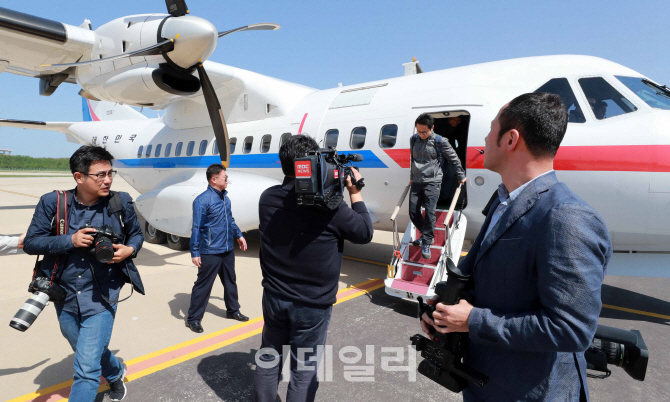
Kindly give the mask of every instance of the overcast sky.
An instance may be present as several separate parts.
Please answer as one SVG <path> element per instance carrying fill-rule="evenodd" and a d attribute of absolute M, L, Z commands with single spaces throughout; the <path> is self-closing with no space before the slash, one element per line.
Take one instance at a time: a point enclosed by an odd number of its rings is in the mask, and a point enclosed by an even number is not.
<path fill-rule="evenodd" d="M 416 56 L 425 72 L 509 58 L 558 54 L 581 54 L 602 57 L 627 66 L 661 83 L 670 84 L 670 50 L 667 17 L 670 13 L 670 1 L 566 1 L 454 1 L 340 0 L 336 1 L 276 0 L 217 1 L 189 0 L 188 4 L 191 14 L 209 19 L 220 31 L 258 22 L 275 22 L 282 26 L 280 30 L 238 33 L 222 38 L 210 60 L 321 89 L 335 87 L 340 82 L 347 85 L 403 75 L 402 65 Z M 52 121 L 82 121 L 81 100 L 76 85 L 64 84 L 50 97 L 39 97 L 37 79 L 2 73 L 0 77 L 0 118 Z M 0 6 L 77 26 L 88 17 L 95 28 L 113 19 L 133 14 L 166 12 L 164 0 L 117 0 L 110 2 L 75 0 L 3 0 Z M 69 157 L 78 145 L 67 143 L 63 134 L 20 129 L 0 128 L 0 148 L 10 148 L 18 154 L 40 157 Z"/>

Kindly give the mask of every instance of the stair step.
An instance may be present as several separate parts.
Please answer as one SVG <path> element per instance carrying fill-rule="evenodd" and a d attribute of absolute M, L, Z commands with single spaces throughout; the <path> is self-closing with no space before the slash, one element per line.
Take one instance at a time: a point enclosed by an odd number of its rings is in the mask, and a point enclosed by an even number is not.
<path fill-rule="evenodd" d="M 423 258 L 421 251 L 421 247 L 410 245 L 408 253 L 408 257 L 405 261 L 436 266 L 439 260 L 441 252 L 441 248 L 431 248 L 431 257 L 427 259 Z"/>
<path fill-rule="evenodd" d="M 434 267 L 420 266 L 402 263 L 402 270 L 400 279 L 406 282 L 414 284 L 428 286 L 431 281 L 435 271 Z"/>
<path fill-rule="evenodd" d="M 436 223 L 435 227 L 438 228 L 444 228 L 444 222 L 448 213 L 448 210 L 436 210 Z M 450 227 L 452 223 L 453 224 L 454 215 L 457 213 L 455 212 L 452 216 L 450 220 Z M 425 218 L 425 209 L 422 210 L 422 214 Z"/>
<path fill-rule="evenodd" d="M 401 279 L 395 279 L 392 284 L 391 287 L 395 289 L 411 292 L 415 294 L 426 295 L 428 294 L 428 285 L 424 285 L 408 282 Z"/>
<path fill-rule="evenodd" d="M 446 243 L 446 241 L 447 233 L 445 229 L 436 227 L 433 233 L 434 235 L 434 243 L 430 246 L 439 247 L 443 247 Z M 415 235 L 414 239 L 420 238 L 421 236 L 421 232 L 417 229 L 415 233 Z"/>

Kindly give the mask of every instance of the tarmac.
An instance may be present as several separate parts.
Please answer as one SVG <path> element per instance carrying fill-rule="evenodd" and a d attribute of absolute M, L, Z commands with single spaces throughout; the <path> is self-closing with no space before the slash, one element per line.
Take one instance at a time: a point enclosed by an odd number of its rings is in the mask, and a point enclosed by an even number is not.
<path fill-rule="evenodd" d="M 245 234 L 250 248 L 246 252 L 236 251 L 236 269 L 241 311 L 252 319 L 247 323 L 226 319 L 222 285 L 216 282 L 203 322 L 205 333 L 196 335 L 182 323 L 190 301 L 190 291 L 198 270 L 191 264 L 189 251 L 174 251 L 163 245 L 145 244 L 136 261 L 147 292 L 146 296 L 136 294 L 119 305 L 110 349 L 128 365 L 126 401 L 249 401 L 262 328 L 261 273 L 258 258 L 258 234 L 254 231 Z M 415 371 L 421 358 L 409 345 L 409 337 L 420 332 L 416 316 L 416 304 L 385 295 L 382 282 L 392 253 L 392 233 L 377 231 L 372 243 L 364 246 L 346 245 L 338 296 L 330 325 L 320 388 L 317 394 L 317 401 L 363 400 L 368 401 L 460 401 L 462 396 L 450 392 Z M 591 401 L 668 401 L 670 393 L 670 362 L 668 328 L 670 321 L 670 279 L 638 277 L 607 276 L 603 288 L 603 307 L 600 323 L 620 328 L 640 330 L 651 354 L 645 382 L 634 381 L 620 368 L 610 366 L 612 377 L 602 380 L 588 378 Z M 59 330 L 53 306 L 48 306 L 30 329 L 24 333 L 0 324 L 0 401 L 66 401 L 72 379 L 74 355 Z M 0 172 L 0 235 L 20 234 L 26 230 L 39 197 L 50 190 L 74 188 L 74 180 L 61 174 Z M 35 257 L 20 254 L 0 257 L 0 269 L 4 274 L 0 286 L 0 319 L 7 323 L 29 295 L 27 291 Z M 117 176 L 112 189 L 138 195 L 127 183 Z M 288 382 L 281 381 L 277 401 L 284 401 Z M 104 383 L 96 401 L 108 401 Z M 125 287 L 121 295 L 130 294 L 130 287 Z"/>

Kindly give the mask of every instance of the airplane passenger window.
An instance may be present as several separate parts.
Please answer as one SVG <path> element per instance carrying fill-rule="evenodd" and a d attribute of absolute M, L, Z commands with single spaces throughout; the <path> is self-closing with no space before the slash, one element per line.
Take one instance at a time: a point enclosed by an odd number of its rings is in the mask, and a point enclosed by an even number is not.
<path fill-rule="evenodd" d="M 145 157 L 150 157 L 151 155 L 152 145 L 148 145 L 146 149 Z"/>
<path fill-rule="evenodd" d="M 190 141 L 187 145 L 186 156 L 191 156 L 193 153 L 194 149 L 195 141 Z"/>
<path fill-rule="evenodd" d="M 175 149 L 175 156 L 177 156 L 177 157 L 181 155 L 183 144 L 182 142 L 178 142 Z"/>
<path fill-rule="evenodd" d="M 394 124 L 386 125 L 382 127 L 380 134 L 380 140 L 379 144 L 381 148 L 390 148 L 394 147 L 397 138 L 398 126 Z"/>
<path fill-rule="evenodd" d="M 218 155 L 219 153 L 218 144 L 217 140 L 214 140 L 212 150 L 213 155 Z"/>
<path fill-rule="evenodd" d="M 543 92 L 560 95 L 568 112 L 568 123 L 584 123 L 586 120 L 567 79 L 565 78 L 556 78 L 550 80 L 535 91 L 536 93 Z"/>
<path fill-rule="evenodd" d="M 271 135 L 268 134 L 263 136 L 261 142 L 261 153 L 266 153 L 270 150 L 271 140 Z"/>
<path fill-rule="evenodd" d="M 164 157 L 169 157 L 171 153 L 172 143 L 168 143 L 166 146 L 165 151 Z"/>
<path fill-rule="evenodd" d="M 653 108 L 665 110 L 670 110 L 670 89 L 666 86 L 662 86 L 644 78 L 634 77 L 616 76 L 616 78 L 629 88 L 633 92 L 651 107 Z"/>
<path fill-rule="evenodd" d="M 331 147 L 336 148 L 337 146 L 338 139 L 339 135 L 339 130 L 337 129 L 331 129 L 326 132 L 325 137 L 325 141 L 324 145 L 326 148 Z"/>
<path fill-rule="evenodd" d="M 229 142 L 230 150 L 230 154 L 233 154 L 235 151 L 237 139 L 234 137 L 232 138 L 230 138 Z"/>
<path fill-rule="evenodd" d="M 208 142 L 207 140 L 202 140 L 199 147 L 199 155 L 201 155 L 201 156 L 205 154 Z"/>
<path fill-rule="evenodd" d="M 284 141 L 292 136 L 292 134 L 290 133 L 284 133 L 280 138 L 279 143 L 279 147 L 281 147 Z"/>
<path fill-rule="evenodd" d="M 154 156 L 156 157 L 160 157 L 161 150 L 162 146 L 162 144 L 158 144 L 156 148 Z"/>
<path fill-rule="evenodd" d="M 587 99 L 594 115 L 596 119 L 601 120 L 620 115 L 636 111 L 637 107 L 635 106 L 626 98 L 613 87 L 602 77 L 583 78 L 578 80 Z"/>
<path fill-rule="evenodd" d="M 366 131 L 367 131 L 365 127 L 355 127 L 352 131 L 350 142 L 351 149 L 362 149 L 365 143 Z"/>
<path fill-rule="evenodd" d="M 140 158 L 141 158 L 143 150 L 143 146 L 140 146 L 138 150 L 138 152 L 137 157 Z"/>
<path fill-rule="evenodd" d="M 244 143 L 243 153 L 247 154 L 251 152 L 253 141 L 253 136 L 249 136 L 245 138 Z"/>

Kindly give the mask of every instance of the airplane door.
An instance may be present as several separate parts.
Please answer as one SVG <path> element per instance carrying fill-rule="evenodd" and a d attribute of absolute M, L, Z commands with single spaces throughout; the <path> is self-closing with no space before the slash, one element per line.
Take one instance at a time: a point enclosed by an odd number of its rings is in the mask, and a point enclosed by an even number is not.
<path fill-rule="evenodd" d="M 649 195 L 649 214 L 647 220 L 648 245 L 652 249 L 670 251 L 670 132 L 667 131 L 670 124 L 670 119 L 662 118 L 666 116 L 655 116 L 656 119 L 654 128 L 655 138 L 651 153 L 651 162 L 648 167 L 650 171 Z"/>

